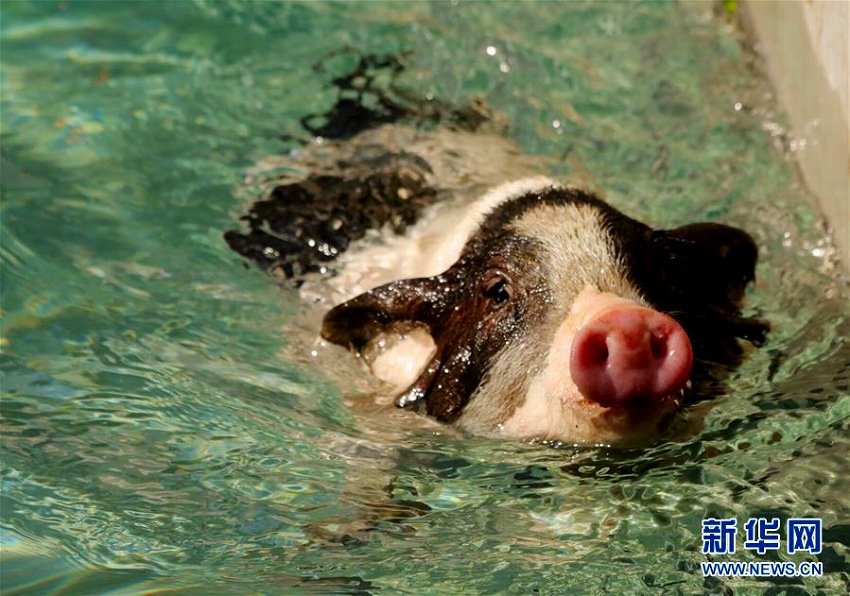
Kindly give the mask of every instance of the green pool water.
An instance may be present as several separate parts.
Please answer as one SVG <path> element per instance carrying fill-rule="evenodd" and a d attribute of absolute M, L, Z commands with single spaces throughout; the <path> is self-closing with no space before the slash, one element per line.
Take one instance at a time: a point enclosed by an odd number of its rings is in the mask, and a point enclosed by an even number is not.
<path fill-rule="evenodd" d="M 723 17 L 705 3 L 537 2 L 274 3 L 237 1 L 83 2 L 6 0 L 0 5 L 2 341 L 2 461 L 0 590 L 9 594 L 188 593 L 515 594 L 844 594 L 850 583 L 850 300 L 836 270 L 824 227 L 795 175 L 791 137 L 768 89 Z M 743 226 L 757 239 L 762 257 L 747 313 L 760 313 L 774 325 L 768 342 L 730 377 L 728 393 L 690 414 L 704 425 L 693 436 L 627 452 L 497 442 L 423 428 L 398 429 L 393 421 L 364 421 L 341 398 L 360 381 L 354 371 L 349 386 L 298 352 L 290 323 L 297 314 L 297 294 L 281 291 L 257 270 L 244 267 L 221 239 L 245 206 L 233 193 L 253 163 L 291 148 L 281 136 L 303 135 L 298 119 L 331 106 L 336 94 L 310 65 L 343 47 L 362 54 L 412 51 L 400 83 L 414 92 L 459 104 L 481 96 L 510 123 L 506 134 L 528 155 L 548 158 L 550 174 L 581 179 L 627 213 L 662 227 L 703 219 Z M 823 519 L 823 552 L 756 554 L 741 548 L 744 521 L 754 516 Z M 821 561 L 825 574 L 810 578 L 703 578 L 699 563 L 708 560 Z M 712 558 L 701 554 L 701 521 L 708 517 L 737 518 L 740 534 L 737 554 Z M 389 506 L 417 513 L 378 520 L 371 531 L 358 531 Z"/>

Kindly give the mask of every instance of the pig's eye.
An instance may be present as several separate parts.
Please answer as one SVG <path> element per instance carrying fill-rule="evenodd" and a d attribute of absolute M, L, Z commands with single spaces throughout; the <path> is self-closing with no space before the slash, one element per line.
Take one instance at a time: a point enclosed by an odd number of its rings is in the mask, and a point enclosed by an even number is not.
<path fill-rule="evenodd" d="M 503 277 L 499 277 L 488 283 L 484 292 L 484 295 L 496 304 L 501 304 L 507 301 L 512 297 L 508 285 L 508 280 Z"/>

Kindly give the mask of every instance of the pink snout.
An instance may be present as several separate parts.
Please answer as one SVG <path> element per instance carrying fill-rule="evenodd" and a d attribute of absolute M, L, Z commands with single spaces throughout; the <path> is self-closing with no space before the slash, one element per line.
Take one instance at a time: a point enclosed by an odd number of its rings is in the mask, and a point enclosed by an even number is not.
<path fill-rule="evenodd" d="M 687 384 L 692 364 L 692 350 L 687 334 L 677 322 L 667 315 L 645 307 L 630 304 L 617 306 L 602 312 L 584 325 L 573 338 L 570 359 L 570 373 L 579 390 L 585 398 L 606 407 L 625 406 L 633 399 L 660 399 L 680 391 Z"/>

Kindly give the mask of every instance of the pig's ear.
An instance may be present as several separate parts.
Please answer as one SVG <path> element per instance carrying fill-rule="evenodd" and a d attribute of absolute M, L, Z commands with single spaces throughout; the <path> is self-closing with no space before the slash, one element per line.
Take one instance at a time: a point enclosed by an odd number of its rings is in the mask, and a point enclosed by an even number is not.
<path fill-rule="evenodd" d="M 726 315 L 734 315 L 740 308 L 746 286 L 755 279 L 755 267 L 758 255 L 757 247 L 749 234 L 737 228 L 715 223 L 697 223 L 666 231 L 658 231 L 653 234 L 652 266 L 657 278 L 667 291 L 691 297 Z"/>
<path fill-rule="evenodd" d="M 418 278 L 397 281 L 380 287 L 360 295 L 335 307 L 327 313 L 323 320 L 321 336 L 332 343 L 360 349 L 381 331 L 396 323 L 407 322 L 429 324 L 433 317 L 439 283 L 435 278 Z"/>

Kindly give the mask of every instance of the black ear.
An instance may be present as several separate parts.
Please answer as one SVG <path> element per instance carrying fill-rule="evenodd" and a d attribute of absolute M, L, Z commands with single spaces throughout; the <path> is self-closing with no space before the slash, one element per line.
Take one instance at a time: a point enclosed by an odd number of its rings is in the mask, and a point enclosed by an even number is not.
<path fill-rule="evenodd" d="M 332 309 L 324 318 L 321 334 L 323 338 L 334 343 L 359 350 L 378 334 L 398 324 L 426 325 L 435 342 L 436 351 L 417 379 L 397 398 L 396 405 L 403 408 L 423 409 L 431 416 L 443 422 L 451 422 L 456 419 L 467 402 L 479 380 L 473 373 L 471 360 L 476 355 L 472 343 L 477 332 L 463 320 L 464 310 L 455 308 L 465 295 L 464 275 L 460 270 L 454 268 L 438 276 L 397 281 L 360 295 Z"/>
<path fill-rule="evenodd" d="M 745 339 L 756 345 L 762 345 L 770 326 L 764 321 L 754 317 L 744 318 L 739 315 L 746 287 L 754 279 L 758 251 L 753 239 L 745 232 L 734 227 L 710 223 L 699 223 L 664 231 L 652 232 L 648 266 L 651 272 L 650 300 L 663 310 L 667 311 L 684 326 L 690 337 L 695 351 L 704 360 L 734 362 L 742 354 L 735 338 Z"/>
<path fill-rule="evenodd" d="M 323 338 L 333 343 L 357 349 L 361 348 L 380 332 L 395 323 L 408 322 L 430 325 L 434 318 L 440 282 L 435 278 L 417 278 L 397 281 L 380 287 L 360 295 L 333 308 L 324 316 L 321 333 Z"/>
<path fill-rule="evenodd" d="M 652 238 L 652 267 L 658 280 L 669 291 L 700 302 L 711 309 L 726 315 L 736 315 L 742 302 L 746 286 L 754 280 L 758 250 L 751 236 L 740 229 L 716 223 L 696 223 L 670 230 L 654 232 Z"/>

